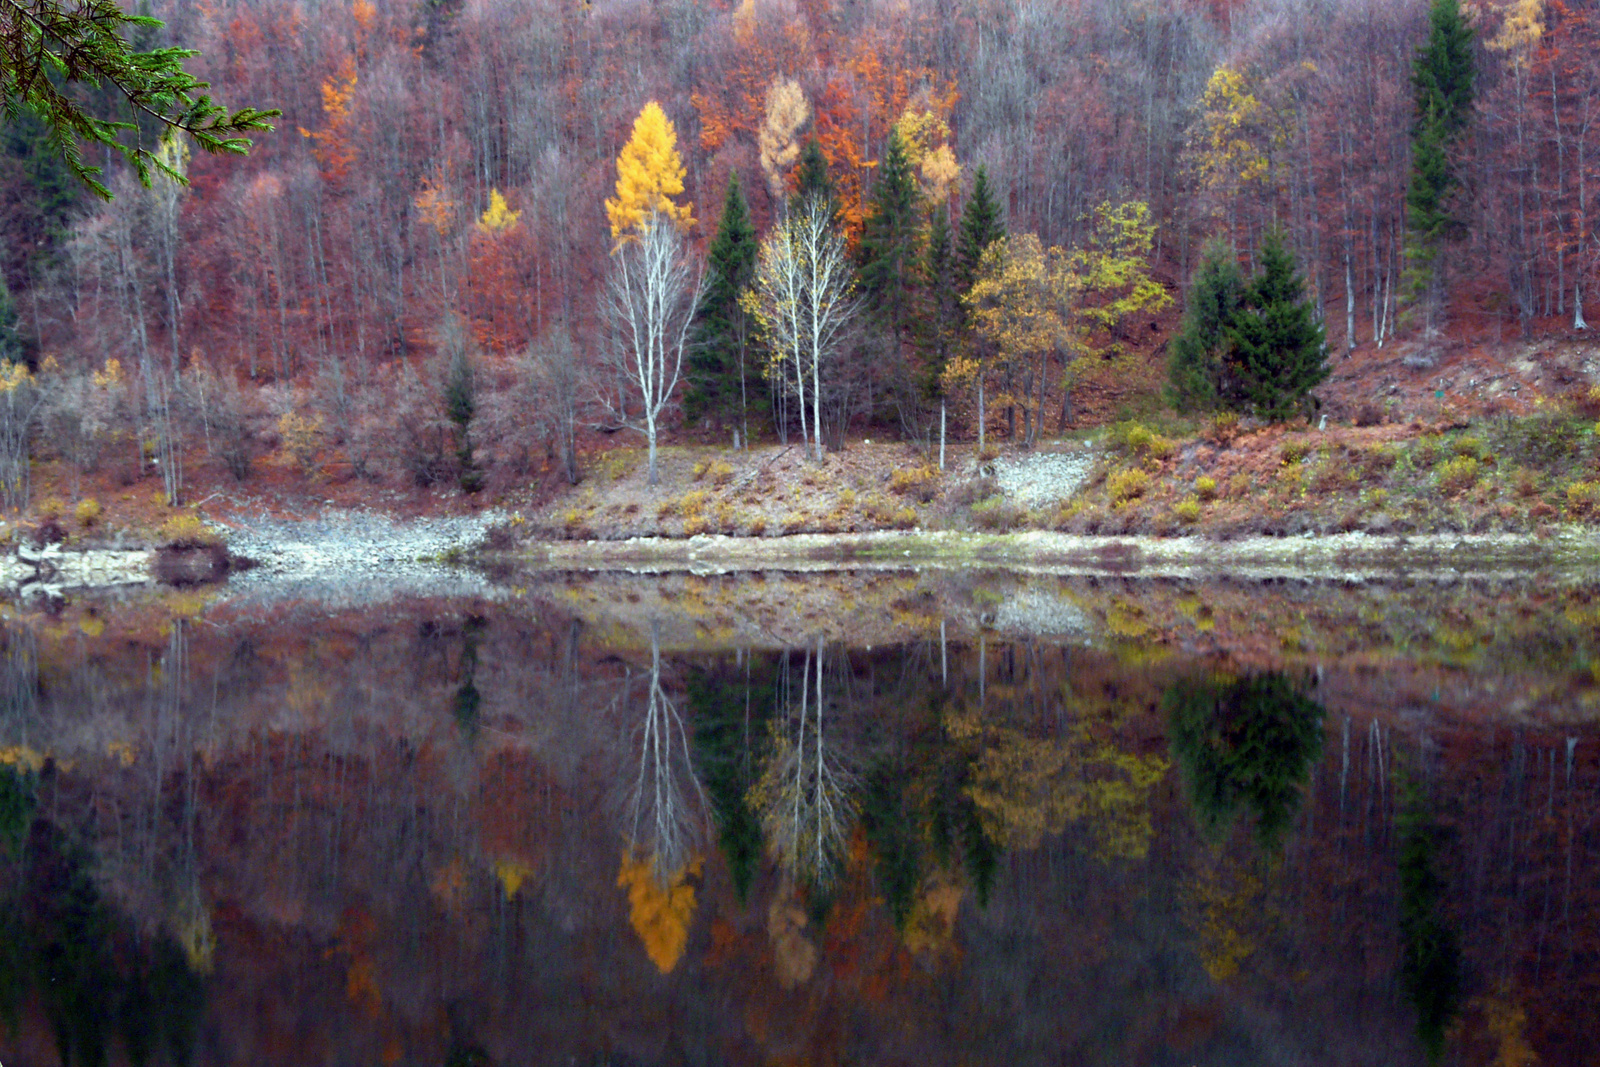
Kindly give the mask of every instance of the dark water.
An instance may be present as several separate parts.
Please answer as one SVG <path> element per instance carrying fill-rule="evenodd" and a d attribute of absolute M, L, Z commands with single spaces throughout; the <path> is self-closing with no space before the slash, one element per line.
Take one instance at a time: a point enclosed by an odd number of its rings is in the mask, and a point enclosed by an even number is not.
<path fill-rule="evenodd" d="M 1600 765 L 1590 592 L 1489 591 L 1430 604 L 1391 590 L 1074 588 L 1054 638 L 995 628 L 1020 593 L 898 603 L 896 624 L 852 642 L 821 617 L 738 647 L 700 601 L 643 580 L 505 601 L 417 601 L 346 610 L 290 603 L 244 609 L 190 599 L 54 605 L 10 617 L 0 667 L 0 1064 L 42 1064 L 1461 1064 L 1592 1064 L 1600 1031 Z M 861 591 L 823 590 L 835 621 Z M 938 629 L 953 602 L 981 623 Z"/>

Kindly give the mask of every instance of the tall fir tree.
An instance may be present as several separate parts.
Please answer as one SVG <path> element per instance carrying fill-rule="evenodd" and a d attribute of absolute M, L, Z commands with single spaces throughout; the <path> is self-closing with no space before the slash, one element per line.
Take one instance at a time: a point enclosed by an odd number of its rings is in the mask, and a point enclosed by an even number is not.
<path fill-rule="evenodd" d="M 866 307 L 876 324 L 900 345 L 905 342 L 913 321 L 913 310 L 921 264 L 921 197 L 898 130 L 891 130 L 858 246 L 860 284 Z"/>
<path fill-rule="evenodd" d="M 970 289 L 977 278 L 983 254 L 990 244 L 1006 235 L 1006 227 L 989 181 L 986 168 L 981 165 L 977 169 L 972 193 L 963 211 L 956 249 L 956 279 L 960 292 L 964 293 Z"/>
<path fill-rule="evenodd" d="M 1435 326 L 1443 296 L 1443 266 L 1439 253 L 1446 242 L 1459 239 L 1466 226 L 1451 212 L 1451 194 L 1459 184 L 1457 166 L 1460 144 L 1470 123 L 1474 96 L 1475 68 L 1473 56 L 1474 31 L 1462 17 L 1458 0 L 1434 0 L 1430 10 L 1428 39 L 1415 56 L 1412 74 L 1415 113 L 1412 131 L 1412 160 L 1406 195 L 1408 238 L 1406 250 L 1411 297 L 1422 300 L 1428 328 Z"/>
<path fill-rule="evenodd" d="M 1236 322 L 1244 295 L 1244 283 L 1234 249 L 1219 238 L 1206 243 L 1200 265 L 1189 284 L 1183 321 L 1170 346 L 1167 402 L 1180 411 L 1208 411 L 1234 404 L 1237 398 L 1226 377 L 1231 340 L 1230 331 Z"/>
<path fill-rule="evenodd" d="M 694 328 L 694 346 L 689 357 L 689 386 L 684 402 L 686 415 L 691 419 L 710 417 L 722 424 L 735 421 L 745 441 L 748 437 L 747 403 L 749 382 L 747 314 L 740 304 L 740 294 L 750 285 L 758 252 L 757 237 L 736 170 L 730 174 L 719 227 L 708 251 L 707 285 Z"/>
<path fill-rule="evenodd" d="M 1260 268 L 1246 290 L 1245 304 L 1228 333 L 1233 347 L 1227 360 L 1244 402 L 1259 416 L 1279 422 L 1309 411 L 1309 391 L 1329 376 L 1323 327 L 1316 322 L 1292 253 L 1285 246 L 1280 232 L 1268 232 L 1259 255 Z"/>

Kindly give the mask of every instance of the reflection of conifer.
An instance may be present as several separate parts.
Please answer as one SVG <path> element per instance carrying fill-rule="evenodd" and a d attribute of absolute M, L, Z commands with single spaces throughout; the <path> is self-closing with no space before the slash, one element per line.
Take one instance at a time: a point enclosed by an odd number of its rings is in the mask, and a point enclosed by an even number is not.
<path fill-rule="evenodd" d="M 726 662 L 712 669 L 692 671 L 687 682 L 688 701 L 694 724 L 692 739 L 695 757 L 718 830 L 718 843 L 728 865 L 733 886 L 740 902 L 745 903 L 761 858 L 762 842 L 760 822 L 746 801 L 757 763 L 750 746 L 768 736 L 767 724 L 774 703 L 773 678 L 775 670 L 774 658 L 764 657 L 745 669 Z"/>
<path fill-rule="evenodd" d="M 1166 693 L 1171 748 L 1184 774 L 1189 795 L 1201 822 L 1217 833 L 1225 830 L 1241 806 L 1255 814 L 1257 839 L 1266 847 L 1276 847 L 1302 804 L 1301 788 L 1321 751 L 1323 707 L 1303 694 L 1301 687 L 1284 674 L 1266 673 L 1241 679 L 1205 677 L 1180 680 Z"/>
<path fill-rule="evenodd" d="M 1406 995 L 1416 1008 L 1418 1035 L 1430 1062 L 1437 1063 L 1442 1058 L 1447 1028 L 1459 1009 L 1461 988 L 1459 939 L 1447 922 L 1443 906 L 1446 886 L 1433 860 L 1446 841 L 1446 832 L 1433 817 L 1415 782 L 1402 774 L 1399 791 L 1399 809 L 1396 820 L 1400 833 L 1398 860 L 1403 955 L 1400 976 Z"/>
<path fill-rule="evenodd" d="M 867 777 L 861 800 L 862 825 L 874 856 L 876 878 L 896 929 L 903 930 L 910 913 L 921 878 L 921 865 L 918 816 L 907 795 L 908 772 L 906 768 L 886 760 L 878 765 Z"/>

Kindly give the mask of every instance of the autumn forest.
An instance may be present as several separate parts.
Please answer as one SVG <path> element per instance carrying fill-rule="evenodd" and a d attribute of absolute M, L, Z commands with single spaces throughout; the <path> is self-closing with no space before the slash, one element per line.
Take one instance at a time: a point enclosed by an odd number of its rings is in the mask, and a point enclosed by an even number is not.
<path fill-rule="evenodd" d="M 927 438 L 945 405 L 951 437 L 971 441 L 985 430 L 1020 440 L 1072 424 L 1071 385 L 1088 360 L 1102 373 L 1170 324 L 1208 239 L 1221 237 L 1250 271 L 1270 238 L 1283 243 L 1332 354 L 1450 325 L 1462 301 L 1525 335 L 1554 320 L 1581 326 L 1598 255 L 1592 233 L 1600 11 L 1584 0 L 1492 0 L 1459 9 L 1473 81 L 1459 127 L 1429 143 L 1414 81 L 1431 14 L 1422 0 L 1329 0 L 1317 3 L 953 0 L 895 2 L 523 2 L 160 2 L 151 41 L 199 49 L 189 64 L 224 100 L 283 111 L 246 157 L 214 157 L 163 141 L 162 158 L 189 180 L 140 186 L 110 154 L 99 160 L 116 198 L 104 203 L 69 177 L 31 118 L 7 124 L 0 166 L 6 346 L 41 377 L 46 450 L 83 466 L 119 437 L 144 441 L 174 503 L 183 497 L 182 447 L 243 479 L 262 452 L 323 453 L 356 476 L 472 487 L 541 469 L 577 476 L 575 453 L 592 435 L 645 421 L 722 440 L 871 432 Z M 781 373 L 782 348 L 760 308 L 737 324 L 737 366 L 706 340 L 715 308 L 742 317 L 739 293 L 718 295 L 717 234 L 731 203 L 742 201 L 751 242 L 769 239 L 804 188 L 826 190 L 852 296 L 813 395 Z M 625 195 L 618 171 L 651 106 L 683 176 L 665 203 L 703 292 L 694 320 L 683 324 L 684 371 L 654 401 L 626 379 L 612 280 L 625 244 L 609 202 Z M 1043 337 L 995 338 L 983 359 L 977 240 L 1010 235 L 1011 260 L 1069 280 L 1066 318 Z M 1433 218 L 1411 188 L 1433 151 L 1448 172 Z"/>

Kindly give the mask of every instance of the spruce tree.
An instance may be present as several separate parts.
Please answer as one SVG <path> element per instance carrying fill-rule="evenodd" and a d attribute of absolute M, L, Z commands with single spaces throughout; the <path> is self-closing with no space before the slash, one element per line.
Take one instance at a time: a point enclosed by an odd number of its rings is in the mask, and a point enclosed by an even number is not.
<path fill-rule="evenodd" d="M 891 131 L 862 230 L 858 251 L 861 288 L 869 314 L 897 343 L 904 340 L 912 321 L 911 304 L 915 294 L 920 264 L 920 195 L 898 130 Z"/>
<path fill-rule="evenodd" d="M 684 400 L 686 414 L 691 420 L 709 416 L 721 422 L 736 419 L 743 436 L 748 432 L 744 417 L 747 379 L 747 320 L 738 298 L 751 281 L 758 252 L 757 237 L 736 170 L 730 174 L 720 222 L 709 249 L 706 289 L 694 328 L 695 343 L 689 357 L 689 388 Z"/>
<path fill-rule="evenodd" d="M 1415 115 L 1412 131 L 1412 164 L 1406 194 L 1408 237 L 1406 254 L 1409 265 L 1409 287 L 1413 296 L 1423 298 L 1429 327 L 1433 325 L 1442 293 L 1441 247 L 1446 241 L 1459 239 L 1466 226 L 1450 212 L 1450 195 L 1459 183 L 1455 158 L 1472 113 L 1475 73 L 1472 49 L 1474 32 L 1462 17 L 1458 0 L 1434 0 L 1430 12 L 1428 41 L 1416 52 L 1412 75 Z"/>
<path fill-rule="evenodd" d="M 1231 343 L 1229 332 L 1237 319 L 1243 298 L 1244 284 L 1233 247 L 1215 238 L 1204 247 L 1201 264 L 1192 278 L 1186 300 L 1185 314 L 1178 334 L 1172 339 L 1169 360 L 1168 402 L 1180 411 L 1207 411 L 1230 405 L 1235 399 L 1225 376 Z"/>
<path fill-rule="evenodd" d="M 1309 391 L 1329 376 L 1323 327 L 1316 322 L 1293 256 L 1276 230 L 1268 232 L 1260 253 L 1260 269 L 1246 290 L 1245 306 L 1228 332 L 1233 348 L 1226 360 L 1244 401 L 1257 415 L 1278 422 L 1307 411 Z"/>
<path fill-rule="evenodd" d="M 1006 228 L 989 182 L 986 168 L 981 165 L 977 169 L 973 190 L 962 216 L 956 252 L 956 277 L 960 293 L 970 290 L 977 277 L 983 253 L 993 241 L 1006 236 Z"/>
<path fill-rule="evenodd" d="M 789 211 L 794 212 L 811 197 L 819 197 L 829 206 L 829 218 L 837 225 L 839 219 L 839 207 L 835 187 L 828 173 L 828 162 L 816 137 L 810 137 L 803 147 L 797 167 L 795 191 L 789 202 Z"/>

